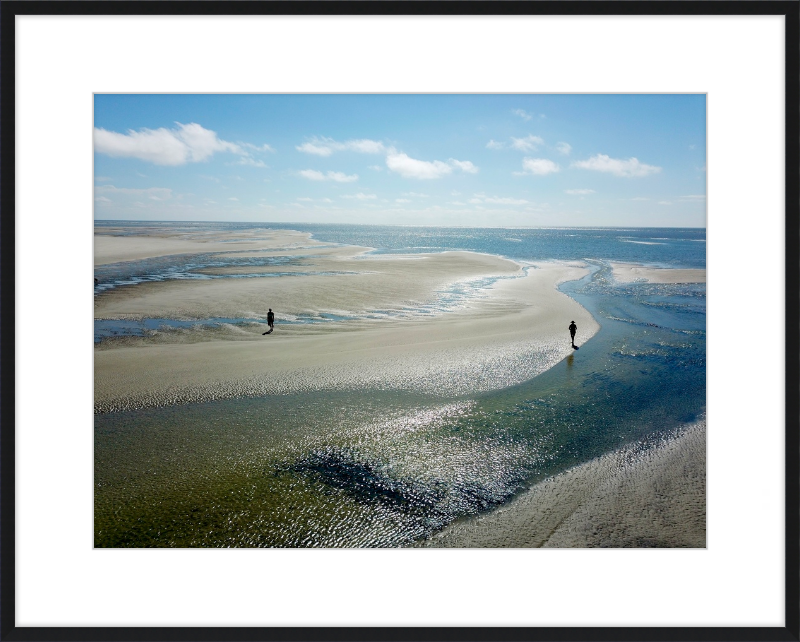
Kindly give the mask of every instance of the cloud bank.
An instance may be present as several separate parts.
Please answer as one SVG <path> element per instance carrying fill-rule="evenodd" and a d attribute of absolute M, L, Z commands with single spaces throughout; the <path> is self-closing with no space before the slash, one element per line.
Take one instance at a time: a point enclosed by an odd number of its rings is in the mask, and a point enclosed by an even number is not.
<path fill-rule="evenodd" d="M 242 156 L 242 163 L 264 166 L 262 162 L 252 159 L 250 151 L 272 151 L 269 145 L 257 146 L 249 144 L 237 144 L 220 139 L 216 132 L 204 128 L 196 123 L 183 124 L 176 122 L 177 128 L 172 129 L 160 128 L 155 130 L 144 128 L 138 131 L 130 130 L 125 134 L 109 131 L 102 128 L 94 128 L 94 147 L 96 152 L 113 157 L 126 158 L 134 158 L 158 165 L 177 166 L 192 162 L 200 162 L 208 160 L 217 152 L 228 152 Z"/>
<path fill-rule="evenodd" d="M 641 163 L 639 160 L 633 157 L 626 160 L 615 159 L 603 154 L 598 154 L 584 161 L 577 161 L 572 163 L 572 167 L 608 173 L 621 177 L 642 177 L 654 174 L 660 172 L 662 168 Z"/>
<path fill-rule="evenodd" d="M 479 170 L 471 161 L 461 161 L 454 159 L 449 159 L 448 163 L 436 160 L 432 161 L 424 161 L 411 158 L 406 154 L 397 152 L 392 150 L 387 156 L 386 161 L 387 167 L 392 171 L 406 178 L 412 178 L 424 180 L 437 179 L 450 174 L 455 168 L 467 173 L 476 174 Z"/>
<path fill-rule="evenodd" d="M 524 138 L 516 138 L 512 137 L 511 147 L 514 149 L 526 152 L 531 152 L 536 150 L 540 146 L 544 144 L 544 141 L 541 137 L 533 135 L 529 135 Z"/>
<path fill-rule="evenodd" d="M 342 142 L 337 141 L 331 138 L 321 137 L 315 137 L 310 140 L 295 148 L 301 152 L 327 157 L 331 155 L 336 151 L 352 151 L 360 153 L 379 154 L 386 152 L 386 148 L 381 141 L 376 141 L 368 139 L 359 139 Z"/>
<path fill-rule="evenodd" d="M 342 172 L 329 171 L 325 173 L 315 170 L 300 170 L 298 173 L 301 177 L 311 180 L 318 181 L 330 181 L 347 183 L 348 182 L 353 182 L 358 180 L 358 174 L 347 175 Z"/>
<path fill-rule="evenodd" d="M 542 175 L 546 175 L 558 172 L 560 169 L 559 165 L 548 159 L 534 158 L 529 158 L 527 157 L 523 159 L 523 170 L 522 174 Z"/>

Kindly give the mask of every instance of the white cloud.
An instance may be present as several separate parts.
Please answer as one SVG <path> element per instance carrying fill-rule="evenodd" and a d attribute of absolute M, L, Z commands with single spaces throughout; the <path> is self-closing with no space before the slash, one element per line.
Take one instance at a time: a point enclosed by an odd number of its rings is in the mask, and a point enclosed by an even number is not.
<path fill-rule="evenodd" d="M 406 196 L 421 198 L 429 198 L 429 195 L 427 194 L 412 192 L 408 192 L 401 195 Z"/>
<path fill-rule="evenodd" d="M 633 157 L 627 160 L 613 159 L 606 155 L 598 154 L 585 161 L 577 161 L 572 163 L 572 167 L 608 173 L 621 177 L 641 177 L 650 175 L 661 171 L 661 167 L 654 166 L 643 164 L 637 159 Z"/>
<path fill-rule="evenodd" d="M 272 150 L 268 145 L 260 147 L 248 144 L 237 144 L 220 139 L 216 132 L 204 128 L 196 123 L 184 124 L 176 123 L 177 128 L 173 129 L 160 128 L 155 130 L 144 128 L 138 131 L 130 130 L 125 134 L 109 131 L 102 128 L 94 128 L 94 147 L 96 152 L 115 157 L 134 158 L 160 165 L 175 166 L 193 162 L 205 161 L 218 152 L 230 152 L 247 158 L 251 157 L 248 149 L 261 151 Z"/>
<path fill-rule="evenodd" d="M 388 168 L 406 178 L 429 179 L 436 179 L 452 173 L 452 167 L 471 174 L 478 173 L 479 169 L 470 161 L 462 161 L 452 158 L 446 163 L 437 160 L 431 161 L 424 161 L 411 158 L 406 153 L 399 153 L 392 149 L 387 155 L 386 162 Z"/>
<path fill-rule="evenodd" d="M 672 205 L 672 202 L 668 201 L 659 201 L 658 204 L 661 205 Z"/>
<path fill-rule="evenodd" d="M 327 180 L 324 173 L 316 170 L 308 170 L 304 170 L 298 171 L 299 175 L 310 180 L 321 181 Z"/>
<path fill-rule="evenodd" d="M 311 181 L 322 181 L 326 180 L 325 174 L 314 169 L 302 169 L 297 173 L 304 178 L 306 178 Z"/>
<path fill-rule="evenodd" d="M 696 201 L 706 200 L 706 195 L 687 195 L 685 196 L 681 196 L 680 198 L 685 200 Z"/>
<path fill-rule="evenodd" d="M 524 120 L 527 121 L 531 119 L 532 119 L 533 115 L 521 109 L 513 109 L 512 113 L 520 117 Z"/>
<path fill-rule="evenodd" d="M 409 203 L 412 201 L 409 199 L 405 199 L 399 198 L 394 200 L 397 203 Z"/>
<path fill-rule="evenodd" d="M 395 153 L 388 154 L 386 161 L 387 167 L 392 171 L 397 173 L 406 178 L 427 179 L 438 179 L 453 172 L 451 166 L 443 162 L 436 160 L 431 162 L 412 159 L 404 153 Z"/>
<path fill-rule="evenodd" d="M 569 155 L 572 149 L 571 145 L 565 142 L 558 142 L 555 146 L 556 151 L 564 155 Z"/>
<path fill-rule="evenodd" d="M 449 161 L 450 164 L 467 173 L 473 174 L 478 173 L 479 169 L 470 161 L 459 161 L 451 158 Z"/>
<path fill-rule="evenodd" d="M 377 199 L 377 195 L 373 194 L 366 194 L 361 192 L 356 194 L 350 195 L 343 195 L 342 198 L 361 200 L 368 200 Z"/>
<path fill-rule="evenodd" d="M 315 137 L 295 148 L 299 151 L 326 157 L 331 155 L 335 151 L 353 151 L 361 153 L 377 154 L 384 153 L 386 149 L 382 142 L 368 139 L 358 139 L 341 142 L 325 137 Z"/>
<path fill-rule="evenodd" d="M 360 153 L 377 154 L 383 153 L 386 150 L 382 142 L 368 139 L 361 139 L 357 140 L 351 140 L 344 143 L 346 149 Z"/>
<path fill-rule="evenodd" d="M 95 196 L 95 202 L 103 204 L 108 204 L 113 202 L 109 199 L 103 196 Z"/>
<path fill-rule="evenodd" d="M 505 144 L 501 142 L 495 141 L 492 139 L 487 143 L 486 147 L 490 149 L 503 149 L 505 146 Z"/>
<path fill-rule="evenodd" d="M 368 168 L 371 169 L 375 171 L 382 171 L 383 169 L 381 166 L 377 165 L 372 165 Z"/>
<path fill-rule="evenodd" d="M 297 173 L 308 180 L 323 181 L 331 180 L 337 182 L 353 182 L 358 180 L 358 175 L 347 175 L 341 172 L 328 171 L 327 173 L 308 169 L 310 170 L 302 170 Z"/>
<path fill-rule="evenodd" d="M 560 171 L 560 167 L 552 161 L 547 159 L 533 158 L 529 158 L 525 157 L 523 161 L 523 174 L 546 175 Z"/>
<path fill-rule="evenodd" d="M 230 197 L 226 200 L 237 202 L 240 200 L 236 197 Z"/>
<path fill-rule="evenodd" d="M 142 198 L 143 197 L 152 200 L 167 200 L 172 198 L 172 190 L 169 188 L 120 188 L 110 185 L 95 186 L 95 194 L 101 194 L 130 196 Z"/>
<path fill-rule="evenodd" d="M 516 138 L 512 137 L 511 147 L 520 151 L 531 152 L 536 150 L 540 146 L 544 144 L 543 138 L 533 135 L 529 135 L 524 138 Z"/>
<path fill-rule="evenodd" d="M 331 147 L 319 145 L 311 142 L 308 142 L 296 147 L 297 150 L 306 153 L 313 154 L 326 157 L 331 155 L 333 153 L 333 149 Z"/>
<path fill-rule="evenodd" d="M 634 197 L 628 200 L 632 201 L 647 201 L 651 200 L 647 197 Z"/>
<path fill-rule="evenodd" d="M 523 199 L 518 199 L 506 197 L 498 198 L 500 197 L 491 197 L 483 199 L 483 202 L 489 204 L 516 205 L 522 205 L 527 204 L 530 202 Z"/>
<path fill-rule="evenodd" d="M 327 177 L 331 180 L 338 182 L 353 182 L 358 180 L 358 175 L 347 175 L 342 172 L 327 171 Z"/>
<path fill-rule="evenodd" d="M 595 193 L 595 190 L 591 189 L 569 189 L 564 191 L 566 194 L 575 195 L 586 195 Z"/>
<path fill-rule="evenodd" d="M 312 198 L 306 197 L 300 197 L 296 198 L 297 201 L 306 202 L 312 202 L 313 200 Z"/>
<path fill-rule="evenodd" d="M 239 165 L 243 165 L 256 167 L 261 168 L 266 168 L 267 166 L 263 161 L 255 159 L 249 156 L 245 156 L 240 159 L 238 163 Z"/>

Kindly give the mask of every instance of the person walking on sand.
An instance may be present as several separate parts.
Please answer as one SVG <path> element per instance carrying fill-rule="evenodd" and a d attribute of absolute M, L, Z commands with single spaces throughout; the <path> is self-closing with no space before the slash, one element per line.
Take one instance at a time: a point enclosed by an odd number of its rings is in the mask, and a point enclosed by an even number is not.
<path fill-rule="evenodd" d="M 569 328 L 571 339 L 572 346 L 575 347 L 575 341 L 574 343 L 575 336 L 577 329 L 577 327 L 573 319 L 570 324 Z"/>
<path fill-rule="evenodd" d="M 264 335 L 268 334 L 274 331 L 274 314 L 271 308 L 270 307 L 268 313 L 267 318 L 267 322 L 270 329 L 266 332 L 262 334 Z"/>

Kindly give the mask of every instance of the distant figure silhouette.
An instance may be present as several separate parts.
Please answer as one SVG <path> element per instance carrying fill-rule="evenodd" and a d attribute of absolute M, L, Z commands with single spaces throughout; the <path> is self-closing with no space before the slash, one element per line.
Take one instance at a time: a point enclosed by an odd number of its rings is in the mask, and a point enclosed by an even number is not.
<path fill-rule="evenodd" d="M 575 341 L 574 343 L 575 336 L 577 329 L 577 327 L 573 319 L 569 327 L 571 338 L 572 347 L 575 347 Z"/>
<path fill-rule="evenodd" d="M 274 314 L 271 308 L 270 307 L 268 313 L 267 318 L 267 322 L 270 329 L 266 332 L 262 334 L 264 335 L 268 334 L 274 331 Z"/>

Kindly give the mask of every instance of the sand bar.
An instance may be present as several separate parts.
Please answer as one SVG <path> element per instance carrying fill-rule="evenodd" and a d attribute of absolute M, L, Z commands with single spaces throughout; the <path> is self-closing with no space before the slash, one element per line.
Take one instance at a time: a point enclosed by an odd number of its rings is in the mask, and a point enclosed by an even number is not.
<path fill-rule="evenodd" d="M 628 283 L 638 281 L 644 281 L 654 283 L 706 283 L 706 269 L 677 269 L 655 268 L 634 264 L 611 262 L 614 278 L 621 283 Z"/>
<path fill-rule="evenodd" d="M 702 548 L 706 546 L 706 424 L 704 419 L 652 442 L 635 444 L 605 455 L 540 482 L 504 506 L 484 515 L 454 523 L 426 542 L 424 546 L 477 548 L 484 547 L 528 548 L 533 547 L 681 547 Z"/>
<path fill-rule="evenodd" d="M 540 262 L 525 274 L 518 264 L 495 257 L 467 252 L 448 252 L 444 254 L 382 257 L 358 263 L 357 275 L 247 279 L 137 286 L 121 296 L 98 297 L 97 316 L 116 314 L 159 316 L 175 313 L 265 314 L 268 303 L 279 313 L 275 333 L 261 337 L 264 325 L 170 334 L 166 342 L 142 340 L 95 350 L 95 410 L 104 411 L 242 396 L 374 386 L 418 390 L 434 394 L 455 395 L 513 385 L 543 372 L 572 352 L 566 327 L 573 318 L 579 327 L 576 343 L 586 342 L 600 327 L 585 309 L 555 288 L 562 281 L 580 278 L 588 271 L 578 264 Z M 437 289 L 460 280 L 490 276 L 506 277 L 457 308 L 428 316 L 320 324 L 279 325 L 284 306 L 297 310 L 306 305 L 312 310 L 355 309 L 381 305 L 389 307 L 434 300 Z"/>
<path fill-rule="evenodd" d="M 323 247 L 325 244 L 312 240 L 310 234 L 288 230 L 257 230 L 217 233 L 199 232 L 175 232 L 156 227 L 150 228 L 136 228 L 136 234 L 130 234 L 130 228 L 101 227 L 95 228 L 94 243 L 94 265 L 98 265 L 178 254 L 190 254 L 194 253 L 267 250 L 277 248 L 315 246 Z"/>
<path fill-rule="evenodd" d="M 117 288 L 95 298 L 95 318 L 117 319 L 151 317 L 198 319 L 213 317 L 264 319 L 270 307 L 279 315 L 333 314 L 341 316 L 361 315 L 373 311 L 419 306 L 434 303 L 438 292 L 460 281 L 496 276 L 519 276 L 523 273 L 519 264 L 493 256 L 464 252 L 447 252 L 439 254 L 400 256 L 374 256 L 359 258 L 366 249 L 347 247 L 322 254 L 310 253 L 301 257 L 301 266 L 274 268 L 280 273 L 295 272 L 290 276 L 254 278 L 233 278 L 145 283 L 132 287 Z"/>

